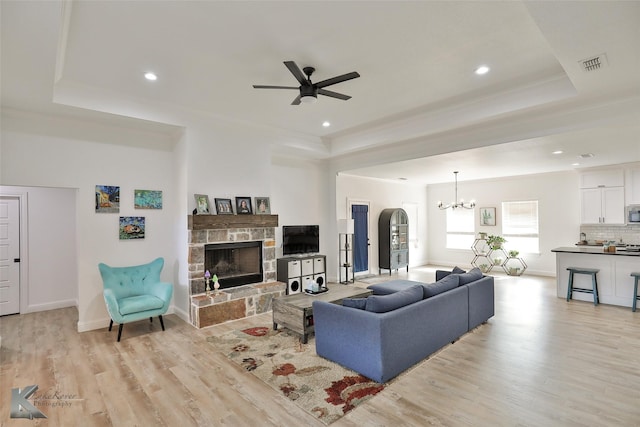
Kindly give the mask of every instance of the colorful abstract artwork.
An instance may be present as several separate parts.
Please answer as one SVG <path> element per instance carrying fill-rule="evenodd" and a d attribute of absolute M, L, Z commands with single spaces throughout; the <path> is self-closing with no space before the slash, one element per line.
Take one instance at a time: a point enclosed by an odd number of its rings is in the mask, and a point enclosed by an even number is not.
<path fill-rule="evenodd" d="M 96 185 L 95 190 L 95 213 L 119 213 L 120 203 L 120 187 L 118 186 Z"/>
<path fill-rule="evenodd" d="M 134 192 L 134 207 L 137 209 L 162 209 L 162 202 L 163 204 L 162 195 L 162 191 L 151 190 L 147 190 L 136 189 Z"/>
<path fill-rule="evenodd" d="M 119 224 L 119 240 L 143 239 L 145 236 L 145 217 L 120 217 Z"/>

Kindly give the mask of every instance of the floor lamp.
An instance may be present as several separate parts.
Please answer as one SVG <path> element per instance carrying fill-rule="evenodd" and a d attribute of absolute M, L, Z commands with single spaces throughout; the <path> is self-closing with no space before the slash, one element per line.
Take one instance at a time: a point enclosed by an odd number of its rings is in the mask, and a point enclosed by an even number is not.
<path fill-rule="evenodd" d="M 346 284 L 351 282 L 355 282 L 353 263 L 353 243 L 351 237 L 354 233 L 354 219 L 339 219 L 338 222 L 339 244 L 339 262 L 341 267 L 340 270 L 340 283 Z M 345 281 L 342 280 L 342 268 L 344 268 L 345 276 Z M 351 267 L 351 280 L 349 277 L 349 270 Z M 344 254 L 344 262 L 342 262 L 342 254 Z"/>

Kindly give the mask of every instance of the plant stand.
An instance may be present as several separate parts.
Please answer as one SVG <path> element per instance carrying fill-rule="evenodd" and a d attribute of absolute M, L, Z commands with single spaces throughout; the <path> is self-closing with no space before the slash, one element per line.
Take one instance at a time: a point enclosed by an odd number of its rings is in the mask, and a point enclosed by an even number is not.
<path fill-rule="evenodd" d="M 476 238 L 471 247 L 474 253 L 474 257 L 471 263 L 471 265 L 480 269 L 484 273 L 488 273 L 496 266 L 502 266 L 504 270 L 505 263 L 509 260 L 509 256 L 502 246 L 501 247 L 494 249 L 488 246 L 486 238 Z M 496 264 L 495 259 L 501 259 L 506 260 Z"/>

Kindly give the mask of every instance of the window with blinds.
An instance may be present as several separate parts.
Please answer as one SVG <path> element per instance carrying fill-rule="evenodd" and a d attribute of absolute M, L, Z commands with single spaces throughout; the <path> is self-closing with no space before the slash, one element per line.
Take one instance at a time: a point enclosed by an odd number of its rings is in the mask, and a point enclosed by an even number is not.
<path fill-rule="evenodd" d="M 446 247 L 449 249 L 470 249 L 474 241 L 475 209 L 446 209 L 446 229 L 447 233 L 446 238 Z"/>
<path fill-rule="evenodd" d="M 508 242 L 504 245 L 510 250 L 517 250 L 523 253 L 539 253 L 538 200 L 533 201 L 524 201 L 502 202 L 502 235 Z"/>

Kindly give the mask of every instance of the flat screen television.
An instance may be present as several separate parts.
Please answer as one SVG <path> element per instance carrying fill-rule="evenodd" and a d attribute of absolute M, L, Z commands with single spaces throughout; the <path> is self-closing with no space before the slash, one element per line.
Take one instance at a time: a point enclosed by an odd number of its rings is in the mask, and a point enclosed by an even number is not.
<path fill-rule="evenodd" d="M 282 226 L 283 244 L 283 255 L 295 255 L 319 253 L 319 225 L 298 225 L 296 226 Z"/>

